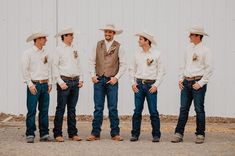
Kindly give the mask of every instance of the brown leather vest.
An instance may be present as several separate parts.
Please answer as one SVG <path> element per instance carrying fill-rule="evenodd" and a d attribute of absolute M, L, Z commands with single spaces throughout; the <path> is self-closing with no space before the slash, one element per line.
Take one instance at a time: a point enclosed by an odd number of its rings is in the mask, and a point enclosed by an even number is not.
<path fill-rule="evenodd" d="M 115 40 L 108 51 L 110 52 L 107 52 L 105 42 L 106 41 L 102 40 L 97 43 L 96 52 L 96 74 L 98 74 L 100 76 L 104 75 L 104 76 L 108 77 L 112 77 L 116 75 L 118 73 L 119 67 L 119 58 L 118 56 L 120 45 L 121 44 L 116 41 Z"/>

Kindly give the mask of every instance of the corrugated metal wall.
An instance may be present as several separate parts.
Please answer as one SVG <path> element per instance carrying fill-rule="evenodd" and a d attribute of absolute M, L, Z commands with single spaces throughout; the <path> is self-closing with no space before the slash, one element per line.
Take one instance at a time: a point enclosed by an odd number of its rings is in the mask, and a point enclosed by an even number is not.
<path fill-rule="evenodd" d="M 235 103 L 234 99 L 235 95 L 235 73 L 233 68 L 235 67 L 235 46 L 234 42 L 235 30 L 235 1 L 231 0 L 137 0 L 101 0 L 97 1 L 93 0 L 0 0 L 0 69 L 1 74 L 0 79 L 0 112 L 4 112 L 14 114 L 26 113 L 25 98 L 26 86 L 21 82 L 20 58 L 23 51 L 32 45 L 26 43 L 25 40 L 29 33 L 36 29 L 44 29 L 50 34 L 46 48 L 52 51 L 59 42 L 53 37 L 57 31 L 68 25 L 80 30 L 81 34 L 76 36 L 75 43 L 79 45 L 80 49 L 84 54 L 83 64 L 85 64 L 85 86 L 81 89 L 77 110 L 78 114 L 93 114 L 93 88 L 88 69 L 88 57 L 97 41 L 103 38 L 103 34 L 99 29 L 107 23 L 113 23 L 124 30 L 124 33 L 117 38 L 125 48 L 127 60 L 133 56 L 134 51 L 138 50 L 137 38 L 132 35 L 143 30 L 147 30 L 154 33 L 157 39 L 158 47 L 163 53 L 165 58 L 167 75 L 159 90 L 158 99 L 158 106 L 160 114 L 173 114 L 177 116 L 179 109 L 178 71 L 179 61 L 184 49 L 188 44 L 188 36 L 186 29 L 193 25 L 203 25 L 211 37 L 204 38 L 204 42 L 213 50 L 214 54 L 215 69 L 213 78 L 209 84 L 206 99 L 206 109 L 207 115 L 214 116 L 222 116 L 235 117 Z M 128 74 L 127 72 L 120 81 L 119 96 L 119 114 L 132 114 L 133 110 L 133 94 L 131 90 Z M 56 92 L 54 87 L 51 98 L 50 114 L 54 114 L 56 105 Z M 193 108 L 191 108 L 191 115 L 194 115 Z M 146 107 L 144 112 L 147 113 Z"/>

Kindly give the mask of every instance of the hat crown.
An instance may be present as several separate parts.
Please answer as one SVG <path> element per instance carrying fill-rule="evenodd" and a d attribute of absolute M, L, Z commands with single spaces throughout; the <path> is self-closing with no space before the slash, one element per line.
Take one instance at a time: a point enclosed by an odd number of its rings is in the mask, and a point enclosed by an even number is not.
<path fill-rule="evenodd" d="M 200 26 L 195 26 L 191 28 L 193 29 L 192 30 L 203 32 L 204 32 L 204 28 Z"/>

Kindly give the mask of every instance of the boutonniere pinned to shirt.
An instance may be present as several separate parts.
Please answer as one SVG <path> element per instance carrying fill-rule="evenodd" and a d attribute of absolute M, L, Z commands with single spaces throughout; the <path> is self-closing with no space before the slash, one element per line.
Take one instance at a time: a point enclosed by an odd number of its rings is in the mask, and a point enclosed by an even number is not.
<path fill-rule="evenodd" d="M 74 56 L 75 60 L 78 56 L 78 51 L 76 50 L 73 51 Z"/>
<path fill-rule="evenodd" d="M 114 47 L 110 47 L 109 51 L 108 49 L 108 54 L 110 54 L 114 53 L 114 52 L 116 48 L 116 46 L 112 46 Z"/>
<path fill-rule="evenodd" d="M 198 61 L 199 60 L 199 56 L 198 55 L 194 53 L 193 55 L 193 59 L 192 57 L 193 61 Z"/>
<path fill-rule="evenodd" d="M 43 62 L 45 65 L 48 61 L 48 56 L 45 56 Z"/>
<path fill-rule="evenodd" d="M 153 62 L 155 60 L 148 58 L 147 61 L 147 65 L 150 66 Z"/>

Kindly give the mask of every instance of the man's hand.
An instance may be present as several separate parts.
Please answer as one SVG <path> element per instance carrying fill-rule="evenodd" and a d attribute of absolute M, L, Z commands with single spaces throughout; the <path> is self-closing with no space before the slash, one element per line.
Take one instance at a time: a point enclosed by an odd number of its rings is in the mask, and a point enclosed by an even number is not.
<path fill-rule="evenodd" d="M 133 84 L 132 87 L 133 92 L 135 93 L 139 92 L 139 89 L 137 88 L 137 84 Z"/>
<path fill-rule="evenodd" d="M 52 84 L 49 84 L 48 87 L 48 93 L 50 93 L 52 89 Z"/>
<path fill-rule="evenodd" d="M 183 84 L 183 80 L 180 80 L 178 83 L 180 91 L 181 90 L 184 88 Z"/>
<path fill-rule="evenodd" d="M 110 83 L 112 85 L 116 84 L 118 80 L 116 77 L 111 77 L 111 79 L 106 83 L 109 84 Z"/>
<path fill-rule="evenodd" d="M 66 83 L 62 83 L 61 85 L 60 83 L 60 86 L 62 90 L 66 90 L 68 87 Z"/>
<path fill-rule="evenodd" d="M 37 86 L 33 85 L 29 87 L 29 89 L 31 93 L 31 94 L 36 95 L 37 91 L 36 87 Z"/>
<path fill-rule="evenodd" d="M 154 85 L 153 84 L 149 90 L 150 93 L 155 93 L 157 91 L 157 87 Z"/>
<path fill-rule="evenodd" d="M 192 88 L 193 86 L 193 89 L 197 90 L 201 88 L 201 86 L 196 82 L 197 83 L 193 84 Z"/>
<path fill-rule="evenodd" d="M 83 81 L 79 81 L 78 86 L 78 88 L 81 88 L 83 85 Z"/>
<path fill-rule="evenodd" d="M 92 76 L 92 82 L 94 83 L 98 83 L 100 81 L 96 78 L 98 78 L 98 76 L 94 76 L 93 78 Z"/>

